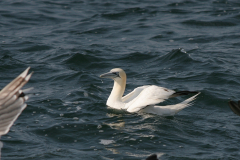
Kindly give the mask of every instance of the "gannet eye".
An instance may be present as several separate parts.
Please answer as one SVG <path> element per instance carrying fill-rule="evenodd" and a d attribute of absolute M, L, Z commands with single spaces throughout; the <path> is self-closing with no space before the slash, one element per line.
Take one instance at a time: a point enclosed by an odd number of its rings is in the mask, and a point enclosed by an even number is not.
<path fill-rule="evenodd" d="M 111 73 L 117 76 L 117 77 L 121 78 L 119 74 L 119 72 L 113 72 Z"/>

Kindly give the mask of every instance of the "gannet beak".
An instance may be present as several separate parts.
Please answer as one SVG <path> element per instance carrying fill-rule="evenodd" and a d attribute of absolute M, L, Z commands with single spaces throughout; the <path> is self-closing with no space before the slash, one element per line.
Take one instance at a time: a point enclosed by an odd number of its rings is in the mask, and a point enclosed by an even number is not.
<path fill-rule="evenodd" d="M 100 74 L 100 78 L 109 78 L 113 79 L 114 78 L 119 77 L 118 73 L 114 72 L 107 72 L 109 73 L 105 73 L 101 75 Z"/>

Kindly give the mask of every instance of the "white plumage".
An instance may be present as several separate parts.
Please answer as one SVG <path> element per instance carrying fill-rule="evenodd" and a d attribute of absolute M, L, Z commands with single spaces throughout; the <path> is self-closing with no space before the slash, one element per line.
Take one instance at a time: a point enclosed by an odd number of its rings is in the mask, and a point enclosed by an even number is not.
<path fill-rule="evenodd" d="M 162 106 L 158 106 L 152 105 L 147 107 L 142 110 L 142 112 L 150 113 L 155 114 L 166 116 L 172 116 L 176 114 L 183 109 L 192 105 L 192 103 L 191 102 L 196 99 L 196 95 L 197 97 L 200 93 L 197 94 L 180 103 L 173 105 Z"/>
<path fill-rule="evenodd" d="M 172 90 L 166 88 L 153 85 L 147 85 L 139 87 L 135 89 L 131 92 L 125 96 L 123 98 L 123 94 L 125 90 L 126 82 L 126 74 L 123 70 L 119 68 L 115 68 L 110 71 L 110 72 L 100 75 L 101 78 L 110 78 L 114 80 L 114 85 L 111 93 L 107 101 L 107 105 L 110 107 L 117 109 L 124 109 L 128 111 L 129 112 L 137 112 L 141 110 L 141 111 L 160 115 L 173 115 L 175 114 L 184 108 L 190 106 L 190 102 L 194 100 L 198 94 L 201 94 L 198 92 L 192 92 L 188 91 L 176 92 Z M 186 95 L 190 93 L 197 93 L 197 94 L 190 98 L 180 103 L 175 105 L 161 106 L 154 105 L 162 102 L 169 98 L 175 97 L 181 95 Z"/>
<path fill-rule="evenodd" d="M 16 78 L 0 91 L 0 138 L 1 136 L 2 135 L 7 134 L 10 128 L 13 124 L 14 122 L 24 109 L 26 108 L 27 104 L 25 104 L 25 102 L 28 98 L 22 91 L 21 89 L 29 80 L 32 74 L 31 72 L 28 76 L 29 66 L 25 71 Z"/>

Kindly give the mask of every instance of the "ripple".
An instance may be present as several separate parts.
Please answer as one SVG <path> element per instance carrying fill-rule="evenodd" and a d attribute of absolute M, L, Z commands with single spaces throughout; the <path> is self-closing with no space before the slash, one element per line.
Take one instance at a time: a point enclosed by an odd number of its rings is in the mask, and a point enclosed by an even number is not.
<path fill-rule="evenodd" d="M 144 159 L 153 153 L 160 154 L 162 159 L 238 159 L 240 125 L 238 116 L 232 113 L 227 104 L 229 99 L 238 100 L 240 82 L 238 21 L 240 10 L 240 2 L 216 0 L 210 1 L 192 1 L 188 0 L 174 1 L 110 1 L 69 1 L 37 1 L 0 1 L 1 8 L 0 37 L 0 61 L 1 77 L 0 84 L 1 88 L 29 66 L 34 73 L 26 87 L 34 87 L 33 94 L 28 101 L 28 106 L 19 117 L 7 135 L 1 137 L 3 142 L 2 159 L 75 159 L 79 157 L 86 159 L 131 159 L 135 160 Z M 163 117 L 151 114 L 141 113 L 131 113 L 107 108 L 106 102 L 112 88 L 113 82 L 107 79 L 101 80 L 98 76 L 116 67 L 121 67 L 126 71 L 128 78 L 125 95 L 140 86 L 150 84 L 161 86 L 176 90 L 202 91 L 193 105 L 170 117 Z M 165 105 L 178 103 L 184 100 L 187 96 L 170 99 L 159 105 Z"/>
<path fill-rule="evenodd" d="M 34 46 L 29 47 L 25 48 L 19 50 L 22 52 L 30 52 L 39 51 L 50 50 L 51 48 L 51 46 L 43 45 L 36 45 Z"/>
<path fill-rule="evenodd" d="M 188 25 L 192 25 L 204 27 L 227 27 L 236 26 L 237 24 L 233 22 L 221 21 L 204 21 L 192 20 L 188 20 L 181 23 Z"/>
<path fill-rule="evenodd" d="M 101 139 L 99 143 L 104 145 L 108 145 L 116 142 L 113 140 L 107 140 Z"/>
<path fill-rule="evenodd" d="M 190 54 L 188 54 L 184 51 L 185 50 L 180 48 L 178 49 L 173 49 L 172 51 L 165 55 L 161 57 L 161 60 L 164 61 L 173 61 L 177 60 L 179 63 L 179 60 L 186 60 L 184 59 L 188 60 L 192 60 L 192 58 L 188 55 Z"/>
<path fill-rule="evenodd" d="M 82 67 L 83 66 L 88 67 L 90 66 L 94 64 L 92 63 L 98 63 L 100 61 L 99 58 L 98 58 L 95 56 L 90 55 L 86 55 L 78 53 L 75 54 L 71 56 L 71 57 L 64 61 L 64 63 L 70 66 L 75 68 L 79 66 L 80 63 Z"/>

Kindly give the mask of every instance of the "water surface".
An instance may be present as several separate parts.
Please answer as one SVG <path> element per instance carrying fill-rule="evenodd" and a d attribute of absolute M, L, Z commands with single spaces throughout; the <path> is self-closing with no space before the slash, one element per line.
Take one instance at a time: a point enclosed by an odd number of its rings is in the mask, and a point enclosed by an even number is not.
<path fill-rule="evenodd" d="M 32 96 L 28 102 L 28 106 L 15 123 L 8 134 L 2 137 L 3 146 L 2 151 L 2 159 L 17 159 L 21 160 L 36 159 L 62 160 L 67 159 L 105 160 L 112 159 L 129 159 L 134 160 L 144 159 L 152 153 L 157 153 L 161 160 L 230 159 L 239 159 L 240 137 L 240 117 L 231 112 L 227 104 L 230 99 L 237 101 L 240 97 L 240 68 L 239 64 L 240 54 L 240 1 L 212 0 L 199 1 L 193 0 L 185 0 L 141 1 L 137 0 L 105 1 L 101 0 L 77 1 L 55 1 L 51 0 L 19 1 L 0 1 L 0 68 L 1 74 L 0 89 L 4 86 L 29 66 L 34 73 L 26 87 L 33 87 L 36 95 Z M 100 79 L 99 75 L 117 67 L 124 69 L 128 77 L 125 95 L 138 86 L 150 84 L 162 86 L 179 91 L 184 90 L 200 91 L 201 94 L 192 106 L 183 110 L 174 117 L 163 117 L 156 115 L 139 113 L 131 114 L 126 112 L 109 109 L 105 104 L 113 85 L 112 80 Z M 189 96 L 169 100 L 164 104 L 174 104 L 184 100 Z"/>

